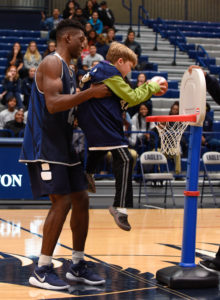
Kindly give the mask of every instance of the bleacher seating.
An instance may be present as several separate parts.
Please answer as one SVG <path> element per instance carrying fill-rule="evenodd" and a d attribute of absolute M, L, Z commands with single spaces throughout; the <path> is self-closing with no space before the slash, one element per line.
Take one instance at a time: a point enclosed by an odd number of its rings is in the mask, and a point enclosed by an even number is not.
<path fill-rule="evenodd" d="M 195 59 L 197 63 L 204 67 L 208 68 L 211 74 L 220 74 L 220 66 L 217 66 L 214 58 L 210 58 L 206 52 L 199 49 L 197 51 L 195 44 L 187 43 L 187 38 L 191 37 L 204 38 L 208 38 L 212 39 L 216 38 L 220 38 L 220 23 L 208 22 L 185 21 L 179 20 L 164 20 L 160 18 L 155 19 L 147 20 L 144 23 L 155 31 L 160 33 L 162 37 L 168 39 L 170 43 L 177 46 L 182 51 L 187 52 L 189 58 Z"/>

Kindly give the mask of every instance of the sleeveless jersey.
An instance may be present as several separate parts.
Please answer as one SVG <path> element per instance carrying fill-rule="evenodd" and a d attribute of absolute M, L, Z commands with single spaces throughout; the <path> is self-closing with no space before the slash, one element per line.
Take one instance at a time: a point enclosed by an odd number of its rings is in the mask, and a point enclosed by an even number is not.
<path fill-rule="evenodd" d="M 28 114 L 23 143 L 19 162 L 34 162 L 38 161 L 54 163 L 66 165 L 73 165 L 80 163 L 72 145 L 73 126 L 74 114 L 74 108 L 66 111 L 59 112 L 52 114 L 49 113 L 46 106 L 44 94 L 37 88 L 36 76 L 32 88 L 29 105 Z M 58 53 L 54 53 L 62 63 L 62 71 L 61 78 L 63 85 L 63 89 L 62 94 L 75 94 L 76 86 L 75 74 L 70 70 L 65 62 Z"/>
<path fill-rule="evenodd" d="M 78 106 L 77 115 L 79 123 L 79 127 L 84 131 L 87 141 L 89 147 L 112 147 L 128 145 L 128 142 L 124 134 L 123 128 L 122 113 L 120 98 L 114 94 L 112 96 L 104 98 L 98 99 L 94 98 L 87 101 L 83 103 Z M 92 83 L 97 83 L 107 79 L 114 76 L 122 76 L 115 66 L 106 61 L 102 61 L 88 72 L 82 80 L 85 84 L 84 88 L 86 88 Z"/>

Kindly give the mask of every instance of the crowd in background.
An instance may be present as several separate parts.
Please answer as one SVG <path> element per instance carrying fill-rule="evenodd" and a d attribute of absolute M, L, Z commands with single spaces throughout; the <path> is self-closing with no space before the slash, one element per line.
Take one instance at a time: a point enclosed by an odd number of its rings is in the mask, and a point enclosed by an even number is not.
<path fill-rule="evenodd" d="M 52 53 L 56 50 L 56 40 L 55 36 L 56 27 L 61 20 L 67 18 L 78 20 L 84 26 L 86 37 L 83 50 L 79 59 L 71 62 L 71 66 L 75 71 L 78 88 L 79 90 L 79 83 L 83 75 L 92 67 L 100 61 L 105 59 L 107 53 L 110 45 L 116 38 L 115 18 L 112 10 L 108 8 L 107 2 L 103 1 L 99 3 L 95 0 L 88 0 L 84 7 L 80 7 L 79 3 L 75 1 L 68 1 L 62 13 L 56 8 L 54 9 L 51 17 L 47 17 L 43 11 L 41 15 L 40 29 L 48 32 L 48 46 L 44 53 L 39 53 L 37 44 L 34 40 L 30 42 L 24 54 L 22 52 L 20 42 L 15 42 L 7 58 L 7 68 L 5 73 L 5 77 L 2 83 L 3 91 L 0 95 L 0 101 L 3 109 L 0 113 L 0 129 L 6 129 L 1 135 L 6 136 L 10 136 L 12 131 L 14 136 L 23 136 L 32 84 L 36 69 L 44 57 Z M 152 150 L 161 146 L 155 144 L 155 135 L 157 132 L 152 124 L 146 123 L 145 117 L 152 114 L 152 101 L 148 100 L 140 105 L 132 108 L 126 112 L 122 112 L 124 116 L 124 127 L 135 163 L 138 155 L 147 150 Z M 135 52 L 139 59 L 141 55 L 141 45 L 135 39 L 135 32 L 129 29 L 126 39 L 122 42 Z M 73 142 L 76 147 L 78 145 L 79 152 L 83 161 L 84 153 L 84 139 L 76 121 L 74 127 L 74 135 Z M 145 83 L 147 79 L 144 73 L 140 73 L 133 88 L 137 87 Z M 174 157 L 176 174 L 181 174 L 181 169 L 180 158 Z M 179 114 L 179 105 L 176 101 L 171 107 L 170 114 Z M 210 125 L 211 114 L 208 114 L 204 123 L 205 131 L 211 131 L 211 126 L 207 126 L 207 121 Z M 208 147 L 210 141 L 209 137 L 204 135 L 202 143 Z M 186 155 L 186 143 L 181 141 L 182 155 Z M 131 133 L 131 131 L 139 131 L 139 133 Z"/>

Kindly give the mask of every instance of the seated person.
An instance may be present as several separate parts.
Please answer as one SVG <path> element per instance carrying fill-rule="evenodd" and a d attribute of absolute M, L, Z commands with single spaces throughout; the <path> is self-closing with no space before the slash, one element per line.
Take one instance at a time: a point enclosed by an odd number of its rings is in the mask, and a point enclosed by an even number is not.
<path fill-rule="evenodd" d="M 15 113 L 17 112 L 16 106 L 17 104 L 16 99 L 12 94 L 7 100 L 7 109 L 1 111 L 0 114 L 0 129 L 3 129 L 5 125 L 8 121 L 14 120 Z"/>
<path fill-rule="evenodd" d="M 26 52 L 24 56 L 24 66 L 26 69 L 28 74 L 28 70 L 31 68 L 37 68 L 40 63 L 42 59 L 42 57 L 38 50 L 37 45 L 35 41 L 31 41 L 28 46 Z"/>
<path fill-rule="evenodd" d="M 84 27 L 87 22 L 87 19 L 84 17 L 82 8 L 78 7 L 77 9 L 76 7 L 74 18 L 74 20 L 76 20 L 82 24 Z"/>
<path fill-rule="evenodd" d="M 63 11 L 63 19 L 72 18 L 73 16 L 73 11 L 75 14 L 76 9 L 79 8 L 79 4 L 75 1 L 73 0 L 71 0 L 67 2 Z"/>
<path fill-rule="evenodd" d="M 83 68 L 85 70 L 89 69 L 90 68 L 91 68 L 93 62 L 96 61 L 100 61 L 104 60 L 104 57 L 101 55 L 97 53 L 97 49 L 95 45 L 91 45 L 89 48 L 89 52 L 90 54 L 85 57 L 82 62 Z"/>
<path fill-rule="evenodd" d="M 145 73 L 140 72 L 138 75 L 136 83 L 134 87 L 135 88 L 140 86 L 146 82 L 147 82 L 147 78 Z M 131 117 L 139 111 L 139 105 L 137 106 L 135 106 L 128 109 L 129 114 L 130 112 Z M 152 101 L 150 98 L 148 101 L 144 102 L 146 105 L 148 109 L 149 113 L 149 115 L 152 115 Z"/>
<path fill-rule="evenodd" d="M 51 17 L 47 18 L 46 17 L 44 13 L 45 12 L 41 12 L 41 20 L 40 24 L 41 30 L 45 30 L 48 31 L 48 39 L 56 40 L 55 31 L 58 24 L 63 18 L 60 16 L 60 12 L 59 9 L 55 8 L 53 9 L 53 13 Z"/>
<path fill-rule="evenodd" d="M 14 116 L 14 120 L 9 121 L 4 125 L 4 129 L 8 129 L 12 131 L 13 132 L 15 137 L 18 137 L 23 136 L 24 132 L 25 125 L 24 120 L 24 111 L 21 109 L 17 111 L 16 112 Z"/>
<path fill-rule="evenodd" d="M 96 32 L 97 34 L 101 34 L 103 30 L 103 24 L 101 20 L 99 18 L 98 12 L 94 11 L 92 14 L 92 16 L 90 20 L 89 18 L 89 23 L 91 24 L 93 28 Z"/>
<path fill-rule="evenodd" d="M 101 34 L 97 37 L 96 41 L 97 41 L 95 45 L 96 45 L 97 49 L 97 53 L 103 56 L 105 60 L 109 47 L 109 45 L 107 45 L 106 41 L 106 37 L 102 34 Z"/>
<path fill-rule="evenodd" d="M 21 95 L 21 81 L 18 74 L 16 66 L 11 65 L 6 71 L 6 73 L 5 77 L 2 82 L 3 90 L 2 94 L 0 95 L 1 103 L 6 106 L 7 100 L 12 94 L 16 99 L 18 108 L 23 108 L 23 105 Z"/>
<path fill-rule="evenodd" d="M 115 19 L 112 10 L 108 8 L 107 3 L 106 1 L 102 1 L 98 9 L 99 19 L 102 21 L 104 29 L 103 31 L 106 32 L 110 28 L 114 28 Z"/>
<path fill-rule="evenodd" d="M 21 50 L 21 46 L 20 43 L 16 42 L 15 42 L 11 51 L 8 53 L 7 58 L 7 67 L 12 66 L 16 66 L 18 74 L 19 73 L 19 78 L 23 78 L 24 74 L 23 75 L 24 71 L 23 64 L 24 66 L 23 59 L 23 54 Z"/>
<path fill-rule="evenodd" d="M 106 44 L 110 46 L 111 43 L 115 41 L 115 30 L 114 28 L 111 28 L 107 29 Z"/>
<path fill-rule="evenodd" d="M 140 58 L 141 54 L 142 51 L 141 46 L 138 42 L 135 41 L 135 32 L 133 30 L 129 30 L 125 41 L 124 40 L 124 44 L 132 50 L 137 55 L 138 59 Z"/>
<path fill-rule="evenodd" d="M 26 110 L 28 109 L 29 101 L 29 99 L 31 94 L 32 82 L 33 84 L 36 68 L 30 68 L 28 73 L 28 77 L 25 77 L 22 82 L 21 91 L 21 92 L 23 95 L 24 96 L 23 103 Z"/>
<path fill-rule="evenodd" d="M 48 55 L 54 52 L 55 52 L 56 48 L 56 42 L 52 40 L 50 40 L 49 42 L 48 40 L 48 44 L 47 42 L 48 46 L 46 50 L 45 50 L 43 54 L 43 58 Z"/>
<path fill-rule="evenodd" d="M 146 131 L 149 131 L 153 125 L 151 124 L 153 123 L 146 122 L 146 117 L 149 116 L 149 111 L 147 106 L 144 102 L 139 105 L 139 111 L 132 117 L 131 122 L 132 126 L 131 128 L 132 132 L 135 131 L 141 131 L 138 133 L 132 133 L 130 137 L 129 136 L 129 141 L 132 147 L 137 150 L 138 154 L 140 155 L 145 151 L 149 150 L 150 133 L 146 133 Z"/>

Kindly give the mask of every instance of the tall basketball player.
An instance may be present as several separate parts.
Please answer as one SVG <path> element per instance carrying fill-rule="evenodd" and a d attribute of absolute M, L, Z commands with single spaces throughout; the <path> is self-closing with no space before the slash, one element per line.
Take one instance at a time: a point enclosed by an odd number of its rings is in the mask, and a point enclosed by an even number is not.
<path fill-rule="evenodd" d="M 57 49 L 55 53 L 46 57 L 41 63 L 37 69 L 30 99 L 28 115 L 20 161 L 28 164 L 28 169 L 34 198 L 49 195 L 52 205 L 46 218 L 43 230 L 43 238 L 41 252 L 37 265 L 29 280 L 30 284 L 37 287 L 57 290 L 66 289 L 70 286 L 57 276 L 52 264 L 52 256 L 68 212 L 72 208 L 70 226 L 71 226 L 73 243 L 72 262 L 66 275 L 69 280 L 78 281 L 93 285 L 102 284 L 106 281 L 89 269 L 84 258 L 84 249 L 88 228 L 88 202 L 87 185 L 82 166 L 71 146 L 74 114 L 74 106 L 94 97 L 100 98 L 107 97 L 110 93 L 106 85 L 99 85 L 82 92 L 75 94 L 76 85 L 74 72 L 69 68 L 70 60 L 79 56 L 83 48 L 84 36 L 83 27 L 77 22 L 68 19 L 60 22 L 57 28 L 56 36 L 57 40 Z"/>

